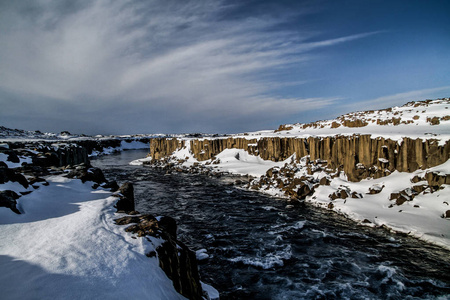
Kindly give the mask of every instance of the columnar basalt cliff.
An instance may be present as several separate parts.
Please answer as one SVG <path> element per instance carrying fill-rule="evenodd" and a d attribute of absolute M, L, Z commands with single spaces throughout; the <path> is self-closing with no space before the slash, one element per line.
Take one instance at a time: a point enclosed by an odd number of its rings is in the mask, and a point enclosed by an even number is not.
<path fill-rule="evenodd" d="M 368 177 L 379 178 L 387 175 L 396 170 L 403 172 L 412 172 L 418 169 L 425 169 L 444 163 L 449 159 L 450 147 L 449 140 L 442 146 L 435 140 L 427 140 L 404 138 L 400 143 L 393 140 L 381 138 L 373 138 L 369 135 L 355 135 L 353 136 L 315 137 L 303 138 L 288 138 L 268 137 L 257 139 L 236 138 L 218 139 L 196 139 L 190 141 L 190 150 L 194 157 L 200 161 L 211 159 L 226 149 L 242 149 L 253 155 L 259 155 L 263 160 L 283 161 L 295 154 L 297 160 L 308 155 L 311 162 L 319 161 L 327 164 L 327 169 L 344 171 L 350 181 L 358 181 Z M 176 150 L 185 146 L 183 141 L 163 138 L 150 140 L 150 156 L 156 160 L 169 156 Z"/>
<path fill-rule="evenodd" d="M 183 147 L 184 147 L 184 141 L 179 140 L 174 138 L 156 138 L 150 140 L 150 151 L 152 158 L 157 160 L 165 157 L 171 155 L 174 151 Z"/>

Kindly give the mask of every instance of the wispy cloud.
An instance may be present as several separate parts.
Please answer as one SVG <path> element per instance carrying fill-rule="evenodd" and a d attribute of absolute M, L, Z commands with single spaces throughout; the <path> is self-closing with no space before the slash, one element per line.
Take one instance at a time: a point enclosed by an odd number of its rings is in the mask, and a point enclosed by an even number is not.
<path fill-rule="evenodd" d="M 381 109 L 390 107 L 395 106 L 399 106 L 411 101 L 415 101 L 427 99 L 435 99 L 442 96 L 443 94 L 446 96 L 450 96 L 450 86 L 445 86 L 436 88 L 424 89 L 411 91 L 384 96 L 373 99 L 361 101 L 356 104 L 350 105 L 354 107 L 356 106 L 360 109 Z"/>
<path fill-rule="evenodd" d="M 87 112 L 98 112 L 98 122 L 111 122 L 110 127 L 116 129 L 128 122 L 139 120 L 152 132 L 154 126 L 161 130 L 175 131 L 175 125 L 186 124 L 185 132 L 193 124 L 221 131 L 213 125 L 217 120 L 260 119 L 252 126 L 262 126 L 262 119 L 275 120 L 304 111 L 325 107 L 334 102 L 335 98 L 285 98 L 272 95 L 272 91 L 281 84 L 275 79 L 263 80 L 265 73 L 274 68 L 306 62 L 310 59 L 308 52 L 319 47 L 328 47 L 370 36 L 377 32 L 365 33 L 316 42 L 306 42 L 315 34 L 306 31 L 302 33 L 272 29 L 282 21 L 275 18 L 257 16 L 234 18 L 222 17 L 231 8 L 223 1 L 108 1 L 104 0 L 80 2 L 42 1 L 18 1 L 0 8 L 0 92 L 20 98 L 22 106 L 16 108 L 11 100 L 2 112 L 22 110 L 24 114 L 34 111 L 36 107 L 51 107 L 43 118 L 52 119 L 60 106 L 58 118 L 64 118 L 73 124 Z M 125 102 L 127 107 L 125 116 L 123 110 L 118 110 Z"/>

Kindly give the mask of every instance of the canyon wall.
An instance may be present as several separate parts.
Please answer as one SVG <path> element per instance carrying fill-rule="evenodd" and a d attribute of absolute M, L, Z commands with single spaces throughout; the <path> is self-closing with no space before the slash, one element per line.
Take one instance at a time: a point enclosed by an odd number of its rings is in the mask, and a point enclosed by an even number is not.
<path fill-rule="evenodd" d="M 190 149 L 195 158 L 201 161 L 212 159 L 225 149 L 243 149 L 253 155 L 259 155 L 262 159 L 274 161 L 282 161 L 295 154 L 297 160 L 308 155 L 311 163 L 326 163 L 328 169 L 344 171 L 350 181 L 359 181 L 364 178 L 371 177 L 377 178 L 385 176 L 396 170 L 403 172 L 412 172 L 418 169 L 424 169 L 444 163 L 449 159 L 450 147 L 450 141 L 441 146 L 437 140 L 426 140 L 405 138 L 400 142 L 383 138 L 373 138 L 369 135 L 356 135 L 352 136 L 315 137 L 303 138 L 289 138 L 269 137 L 257 139 L 236 138 L 200 139 L 190 140 Z M 158 138 L 150 140 L 150 156 L 157 160 L 171 155 L 174 151 L 183 147 L 188 141 L 173 139 Z"/>

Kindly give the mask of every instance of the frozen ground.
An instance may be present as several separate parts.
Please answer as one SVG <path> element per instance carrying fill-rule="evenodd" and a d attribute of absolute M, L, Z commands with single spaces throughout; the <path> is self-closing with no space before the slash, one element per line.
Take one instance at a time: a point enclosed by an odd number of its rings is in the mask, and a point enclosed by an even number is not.
<path fill-rule="evenodd" d="M 306 138 L 312 136 L 319 136 L 323 137 L 327 136 L 340 135 L 369 134 L 373 138 L 382 137 L 400 141 L 403 137 L 427 139 L 437 139 L 444 142 L 450 139 L 450 102 L 449 97 L 441 100 L 434 100 L 429 103 L 417 106 L 413 103 L 402 106 L 384 110 L 351 113 L 332 120 L 319 121 L 309 124 L 288 124 L 284 125 L 285 131 L 269 130 L 253 132 L 237 135 L 238 136 L 247 138 L 268 137 L 293 137 Z M 357 121 L 366 122 L 367 126 L 357 127 L 347 127 L 343 125 L 346 121 Z M 439 118 L 439 124 L 434 126 L 432 120 L 435 116 Z M 394 118 L 398 125 L 394 125 L 393 120 Z M 385 123 L 385 125 L 379 125 Z"/>
<path fill-rule="evenodd" d="M 119 226 L 114 224 L 113 219 L 120 216 L 114 212 L 113 204 L 118 198 L 110 197 L 111 193 L 103 190 L 92 190 L 90 181 L 84 184 L 79 180 L 68 179 L 60 176 L 48 177 L 49 186 L 40 188 L 19 199 L 19 208 L 24 214 L 18 215 L 5 208 L 0 209 L 0 282 L 2 299 L 117 299 L 185 299 L 173 289 L 172 283 L 160 268 L 156 257 L 150 258 L 144 255 L 154 249 L 161 241 L 155 238 L 145 239 L 134 239 Z M 14 190 L 21 190 L 18 185 Z"/>

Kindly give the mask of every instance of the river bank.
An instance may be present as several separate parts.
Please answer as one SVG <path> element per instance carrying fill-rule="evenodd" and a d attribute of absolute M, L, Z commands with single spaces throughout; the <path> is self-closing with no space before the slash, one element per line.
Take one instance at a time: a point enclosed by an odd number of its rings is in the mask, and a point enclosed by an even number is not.
<path fill-rule="evenodd" d="M 132 186 L 126 192 L 123 187 L 115 193 L 119 186 L 116 181 L 107 181 L 101 169 L 92 167 L 88 158 L 94 150 L 75 143 L 46 143 L 41 141 L 36 143 L 25 142 L 2 144 L 0 184 L 1 195 L 0 220 L 0 253 L 2 270 L 1 281 L 2 295 L 9 299 L 48 298 L 65 298 L 90 299 L 97 298 L 120 299 L 124 297 L 162 299 L 185 299 L 179 292 L 191 299 L 217 298 L 218 294 L 212 287 L 199 282 L 195 253 L 180 244 L 173 234 L 169 234 L 164 224 L 168 218 L 141 215 L 134 211 L 134 201 Z M 133 232 L 128 229 L 137 223 L 144 231 Z M 132 205 L 132 209 L 119 203 L 124 200 Z M 152 228 L 143 227 L 145 223 L 152 223 Z"/>

